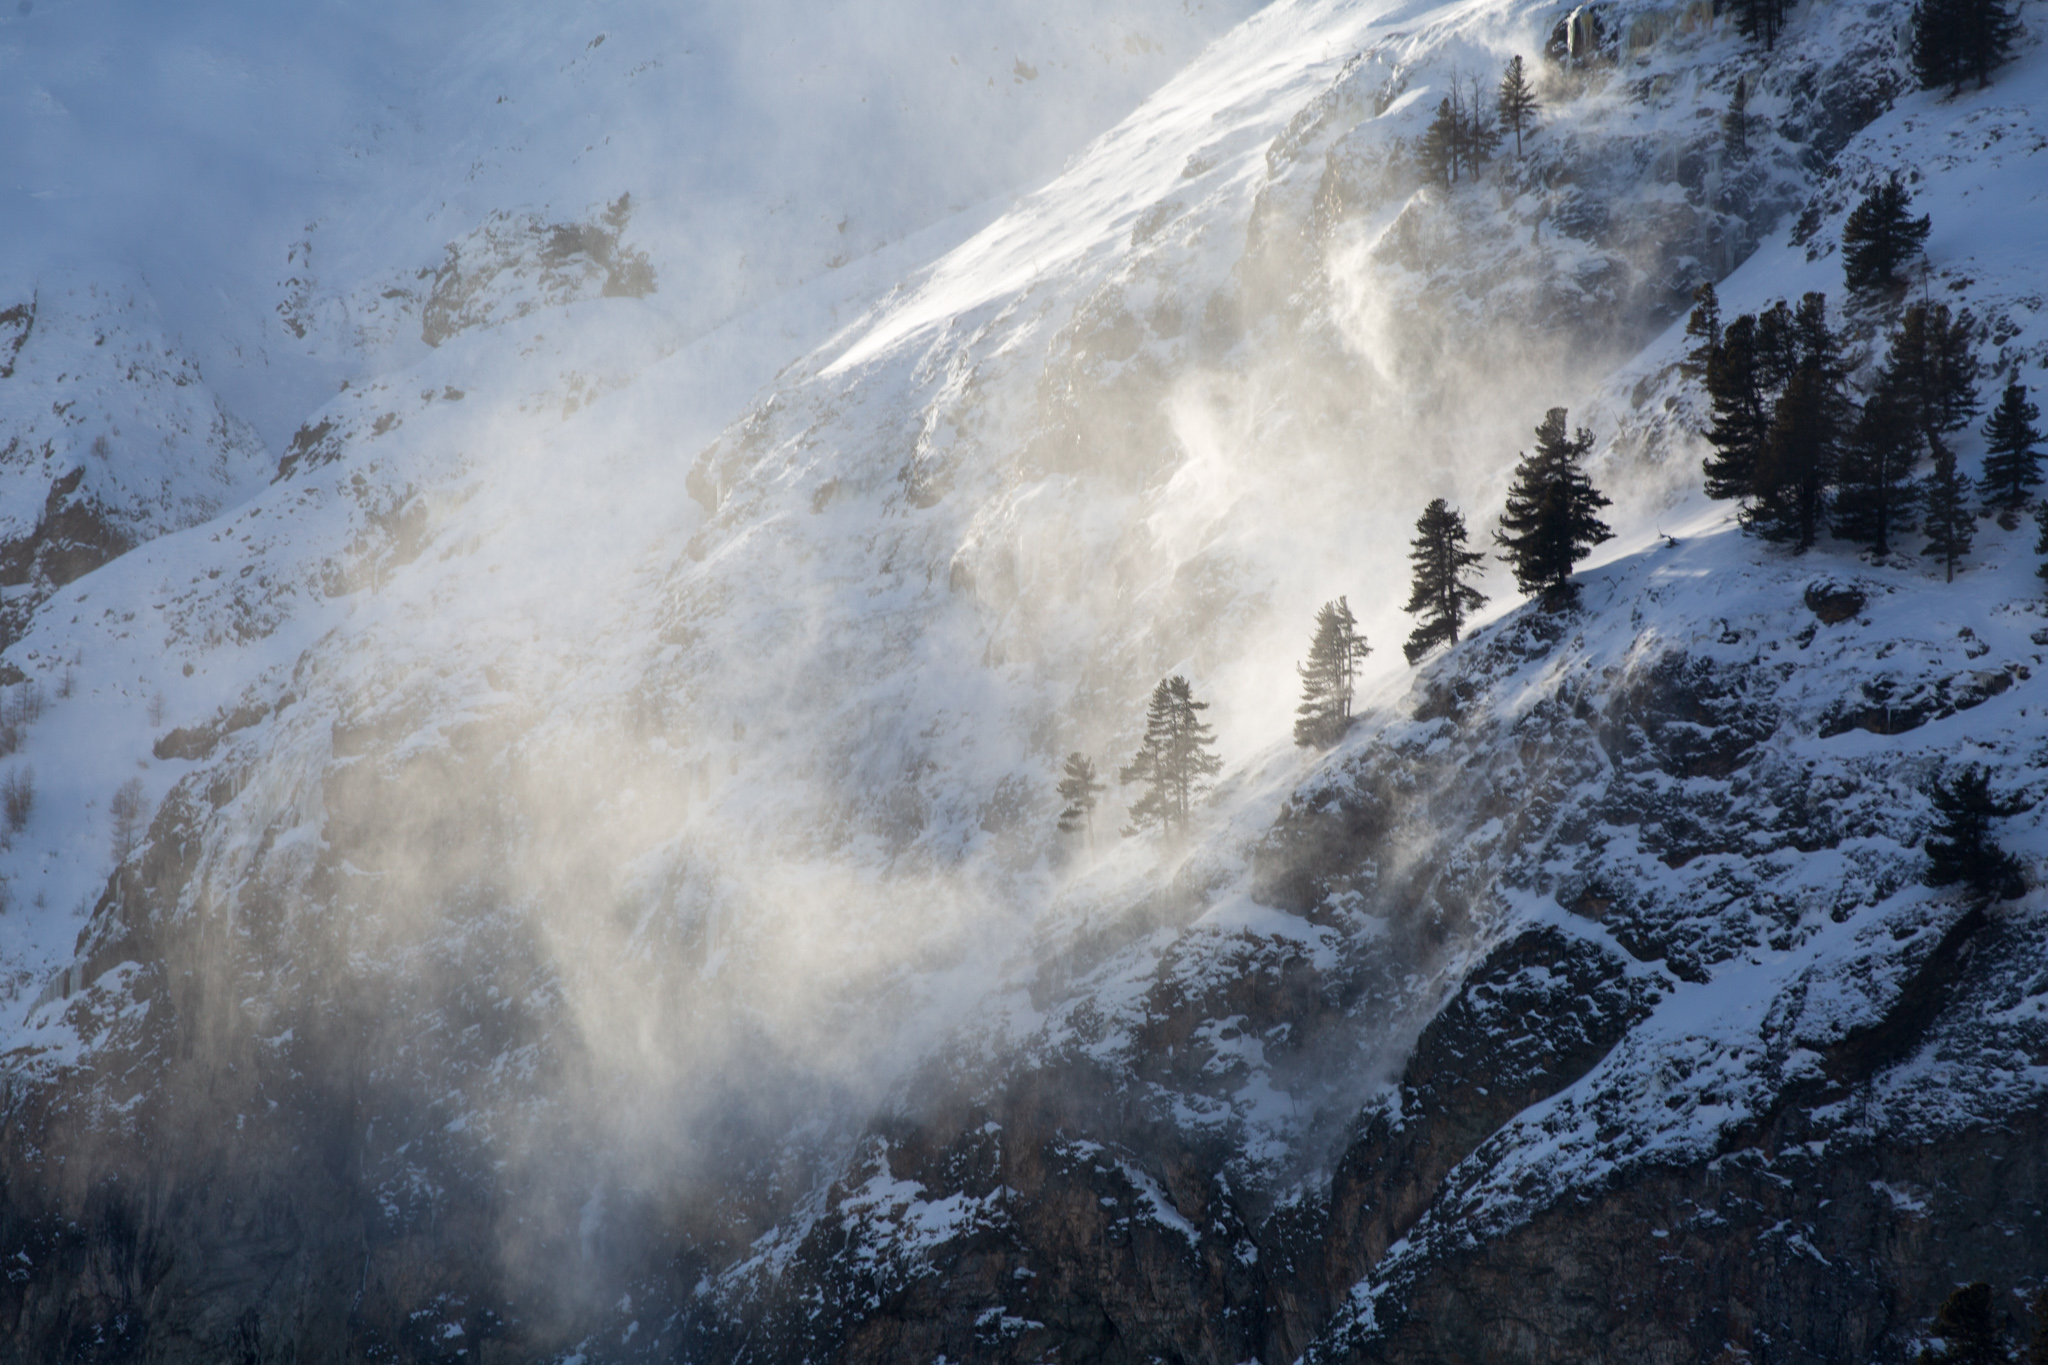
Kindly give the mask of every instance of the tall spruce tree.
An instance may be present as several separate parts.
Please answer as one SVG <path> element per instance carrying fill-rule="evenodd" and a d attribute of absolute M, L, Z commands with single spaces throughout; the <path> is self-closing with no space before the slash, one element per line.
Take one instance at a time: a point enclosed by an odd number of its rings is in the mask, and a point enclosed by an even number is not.
<path fill-rule="evenodd" d="M 1066 803 L 1059 816 L 1058 827 L 1062 833 L 1085 832 L 1092 835 L 1092 823 L 1099 796 L 1107 787 L 1098 781 L 1094 762 L 1078 751 L 1066 757 L 1063 776 L 1057 787 L 1058 795 Z"/>
<path fill-rule="evenodd" d="M 1681 370 L 1693 379 L 1704 380 L 1721 348 L 1723 331 L 1718 295 L 1712 283 L 1708 282 L 1697 287 L 1692 295 L 1694 306 L 1688 317 L 1686 336 L 1696 343 L 1687 351 Z"/>
<path fill-rule="evenodd" d="M 1746 159 L 1749 153 L 1748 138 L 1750 119 L 1747 110 L 1749 95 L 1745 76 L 1739 75 L 1728 108 L 1721 121 L 1725 153 L 1730 160 L 1739 162 Z"/>
<path fill-rule="evenodd" d="M 1223 765 L 1213 752 L 1214 733 L 1198 714 L 1209 706 L 1194 699 L 1188 679 L 1177 674 L 1158 683 L 1148 704 L 1145 735 L 1131 763 L 1118 770 L 1121 784 L 1142 784 L 1145 790 L 1129 810 L 1132 822 L 1123 832 L 1128 836 L 1155 824 L 1169 835 L 1186 829 L 1195 800 Z"/>
<path fill-rule="evenodd" d="M 1988 447 L 1978 491 L 1995 505 L 2016 509 L 2026 498 L 2028 489 L 2042 482 L 2041 457 L 2034 449 L 2043 441 L 2043 433 L 2035 424 L 2041 415 L 2038 406 L 2027 400 L 2027 388 L 2014 379 L 2006 385 L 2000 401 L 1981 430 Z"/>
<path fill-rule="evenodd" d="M 2000 0 L 1958 0 L 1961 22 L 1957 45 L 1958 79 L 1975 76 L 1980 89 L 1988 86 L 1991 72 L 2007 60 L 2023 28 L 2017 13 Z"/>
<path fill-rule="evenodd" d="M 1911 60 L 1917 81 L 1924 90 L 1947 85 L 1956 94 L 1966 81 L 1974 77 L 1982 88 L 1988 84 L 1990 73 L 2007 60 L 2021 27 L 2017 14 L 2001 0 L 1924 0 L 1912 10 Z"/>
<path fill-rule="evenodd" d="M 1371 653 L 1367 639 L 1359 632 L 1345 597 L 1324 604 L 1319 612 L 1307 662 L 1296 667 L 1303 684 L 1303 698 L 1298 708 L 1293 738 L 1298 746 L 1326 748 L 1336 743 L 1350 726 L 1356 665 Z"/>
<path fill-rule="evenodd" d="M 1734 0 L 1738 31 L 1745 37 L 1762 41 L 1768 51 L 1774 47 L 1775 39 L 1782 28 L 1786 5 L 1784 0 Z"/>
<path fill-rule="evenodd" d="M 1715 417 L 1704 438 L 1715 449 L 1703 462 L 1707 496 L 1719 501 L 1749 497 L 1759 456 L 1769 430 L 1771 410 L 1778 397 L 1767 382 L 1759 351 L 1758 323 L 1755 315 L 1743 314 L 1727 325 L 1706 356 L 1705 380 Z"/>
<path fill-rule="evenodd" d="M 1872 546 L 1878 557 L 1890 553 L 1893 535 L 1913 529 L 1912 515 L 1919 491 L 1911 474 L 1920 452 L 1920 436 L 1898 398 L 1880 388 L 1866 403 L 1844 447 L 1835 484 L 1833 533 L 1839 537 Z"/>
<path fill-rule="evenodd" d="M 1791 373 L 1773 407 L 1770 426 L 1757 452 L 1747 497 L 1738 515 L 1743 525 L 1768 540 L 1792 543 L 1801 553 L 1814 544 L 1824 520 L 1849 406 L 1841 384 L 1844 377 L 1839 340 L 1827 324 L 1825 296 L 1809 292 L 1787 322 L 1775 324 L 1782 330 L 1783 359 L 1790 362 Z"/>
<path fill-rule="evenodd" d="M 1990 820 L 2014 814 L 2025 807 L 2019 802 L 1998 802 L 1990 795 L 1987 775 L 1981 766 L 1969 765 L 1947 782 L 1935 781 L 1929 793 L 1939 820 L 1923 844 L 1930 864 L 1924 879 L 1929 886 L 1963 885 L 1982 898 L 2013 899 L 2025 890 L 2019 861 L 1999 847 L 1991 833 Z"/>
<path fill-rule="evenodd" d="M 1919 252 L 1932 227 L 1930 217 L 1910 218 L 1911 196 L 1895 174 L 1864 197 L 1848 215 L 1842 235 L 1845 281 L 1851 290 L 1864 290 L 1893 285 L 1899 268 Z"/>
<path fill-rule="evenodd" d="M 1455 185 L 1463 159 L 1464 142 L 1463 121 L 1455 89 L 1452 94 L 1441 99 L 1435 116 L 1424 132 L 1418 151 L 1420 162 L 1430 178 L 1440 183 L 1447 189 Z"/>
<path fill-rule="evenodd" d="M 1923 554 L 1939 558 L 1946 567 L 1946 581 L 1953 582 L 1957 564 L 1970 550 L 1974 534 L 1974 515 L 1967 501 L 1968 482 L 1959 474 L 1954 452 L 1938 436 L 1931 439 L 1932 469 L 1926 480 L 1922 497 L 1925 507 L 1924 531 L 1928 538 Z"/>
<path fill-rule="evenodd" d="M 1518 53 L 1509 61 L 1499 86 L 1496 103 L 1498 117 L 1501 125 L 1513 131 L 1517 158 L 1522 156 L 1522 142 L 1525 131 L 1532 130 L 1539 103 L 1525 72 L 1523 59 Z"/>
<path fill-rule="evenodd" d="M 1583 428 L 1568 436 L 1566 408 L 1551 408 L 1536 430 L 1535 454 L 1520 457 L 1495 539 L 1524 594 L 1541 594 L 1553 605 L 1566 605 L 1575 596 L 1570 581 L 1574 566 L 1598 544 L 1612 538 L 1612 531 L 1596 514 L 1611 501 L 1594 488 L 1582 465 L 1593 444 L 1592 434 Z"/>
<path fill-rule="evenodd" d="M 1893 385 L 1910 404 L 1912 421 L 1929 438 L 1958 431 L 1967 425 L 1979 406 L 1977 387 L 1979 368 L 1970 339 L 1977 323 L 1967 309 L 1955 317 L 1946 304 L 1922 301 L 1907 306 L 1892 336 L 1881 382 Z"/>
<path fill-rule="evenodd" d="M 1429 502 L 1416 524 L 1417 538 L 1411 542 L 1412 592 L 1404 611 L 1417 616 L 1419 621 L 1404 646 L 1404 655 L 1412 666 L 1438 644 L 1456 644 L 1465 620 L 1488 599 L 1463 580 L 1485 558 L 1484 553 L 1464 550 L 1468 532 L 1462 515 L 1440 497 Z"/>

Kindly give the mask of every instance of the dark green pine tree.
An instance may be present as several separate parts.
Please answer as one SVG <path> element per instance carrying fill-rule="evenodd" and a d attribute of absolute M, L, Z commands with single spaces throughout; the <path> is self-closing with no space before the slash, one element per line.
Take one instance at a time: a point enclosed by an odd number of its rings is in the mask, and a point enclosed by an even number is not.
<path fill-rule="evenodd" d="M 1721 119 L 1725 153 L 1729 160 L 1739 162 L 1746 159 L 1749 153 L 1747 137 L 1750 123 L 1747 113 L 1748 93 L 1745 76 L 1740 76 L 1731 97 L 1729 109 Z"/>
<path fill-rule="evenodd" d="M 1455 93 L 1441 100 L 1436 114 L 1423 135 L 1418 150 L 1418 158 L 1428 177 L 1448 188 L 1456 184 L 1463 151 L 1463 121 L 1454 101 Z"/>
<path fill-rule="evenodd" d="M 1160 682 L 1148 702 L 1145 736 L 1131 763 L 1118 770 L 1121 784 L 1143 783 L 1144 792 L 1130 808 L 1131 824 L 1123 832 L 1127 837 L 1155 824 L 1169 835 L 1186 829 L 1195 800 L 1223 765 L 1213 753 L 1214 733 L 1198 714 L 1209 705 L 1195 700 L 1186 677 L 1176 675 Z"/>
<path fill-rule="evenodd" d="M 1710 282 L 1699 285 L 1692 295 L 1694 306 L 1688 318 L 1686 336 L 1694 342 L 1682 363 L 1682 371 L 1690 377 L 1704 381 L 1721 349 L 1723 331 L 1720 307 L 1715 286 Z"/>
<path fill-rule="evenodd" d="M 1911 62 L 1921 88 L 1932 89 L 1946 84 L 1956 94 L 1974 76 L 1981 88 L 1988 85 L 1991 72 L 2006 61 L 2022 28 L 2018 18 L 2001 0 L 1924 0 L 1912 10 Z"/>
<path fill-rule="evenodd" d="M 1930 864 L 1924 879 L 1929 886 L 1963 885 L 1984 899 L 2012 899 L 2024 893 L 2024 880 L 2018 860 L 1998 846 L 1991 833 L 1990 820 L 2010 816 L 2025 807 L 2020 803 L 1995 801 L 1989 793 L 1987 775 L 1979 765 L 1969 765 L 1947 782 L 1935 781 L 1929 793 L 1939 820 L 1923 844 Z"/>
<path fill-rule="evenodd" d="M 1974 533 L 1974 515 L 1967 501 L 1968 482 L 1958 473 L 1955 455 L 1938 436 L 1931 440 L 1933 468 L 1927 478 L 1922 496 L 1925 509 L 1924 530 L 1929 540 L 1922 553 L 1939 558 L 1946 566 L 1946 580 L 1952 584 L 1958 561 L 1969 553 Z"/>
<path fill-rule="evenodd" d="M 1833 533 L 1840 538 L 1871 545 L 1878 557 L 1890 553 L 1893 535 L 1913 529 L 1912 514 L 1919 492 L 1911 473 L 1920 452 L 1920 437 L 1897 396 L 1880 386 L 1864 407 L 1842 450 L 1833 502 Z"/>
<path fill-rule="evenodd" d="M 2036 576 L 2048 582 L 2048 501 L 2044 501 L 2036 507 L 2035 515 L 2038 532 L 2035 554 L 2045 557 L 2036 570 Z"/>
<path fill-rule="evenodd" d="M 1611 501 L 1594 488 L 1582 467 L 1592 445 L 1592 434 L 1583 428 L 1568 436 L 1566 408 L 1551 408 L 1536 431 L 1535 454 L 1521 456 L 1495 538 L 1523 593 L 1542 594 L 1549 605 L 1564 606 L 1575 598 L 1572 569 L 1594 546 L 1612 537 L 1612 531 L 1596 514 Z"/>
<path fill-rule="evenodd" d="M 1775 39 L 1782 27 L 1785 9 L 1785 0 L 1734 0 L 1738 30 L 1745 37 L 1762 41 L 1768 51 L 1774 46 Z"/>
<path fill-rule="evenodd" d="M 1522 141 L 1525 131 L 1533 131 L 1539 104 L 1525 73 L 1523 58 L 1517 54 L 1508 63 L 1498 89 L 1496 107 L 1500 125 L 1513 131 L 1518 159 L 1522 154 Z"/>
<path fill-rule="evenodd" d="M 1845 281 L 1851 290 L 1863 290 L 1893 285 L 1899 268 L 1919 252 L 1932 227 L 1930 217 L 1910 218 L 1911 196 L 1895 174 L 1873 190 L 1849 213 L 1842 234 Z"/>
<path fill-rule="evenodd" d="M 1999 0 L 1959 0 L 1960 24 L 1956 45 L 1957 70 L 1956 81 L 1971 76 L 1976 77 L 1980 89 L 1988 86 L 1990 73 L 2009 59 L 2013 45 L 2023 30 L 2016 12 Z"/>
<path fill-rule="evenodd" d="M 1058 827 L 1062 833 L 1092 832 L 1092 820 L 1099 796 L 1107 788 L 1098 779 L 1094 763 L 1079 751 L 1070 754 L 1065 761 L 1063 776 L 1057 787 L 1058 795 L 1066 803 L 1059 816 Z"/>
<path fill-rule="evenodd" d="M 1792 543 L 1800 553 L 1814 545 L 1824 521 L 1849 407 L 1843 392 L 1839 340 L 1826 323 L 1825 296 L 1808 292 L 1784 329 L 1795 368 L 1772 410 L 1771 425 L 1759 451 L 1746 500 L 1738 516 L 1744 526 L 1768 540 Z"/>
<path fill-rule="evenodd" d="M 1326 748 L 1336 743 L 1351 725 L 1351 708 L 1357 664 L 1371 653 L 1367 639 L 1358 631 L 1346 598 L 1342 597 L 1321 607 L 1307 662 L 1296 667 L 1303 683 L 1303 699 L 1297 709 L 1294 737 L 1298 746 Z"/>
<path fill-rule="evenodd" d="M 1894 384 L 1911 406 L 1911 419 L 1928 438 L 1962 430 L 1978 409 L 1977 385 L 1979 369 L 1970 337 L 1977 323 L 1967 309 L 1955 317 L 1945 303 L 1918 302 L 1908 306 L 1891 338 L 1882 382 Z"/>
<path fill-rule="evenodd" d="M 2041 410 L 2027 399 L 2027 388 L 2015 379 L 2006 386 L 2000 401 L 1981 431 L 1988 445 L 1979 492 L 1993 504 L 2016 509 L 2027 497 L 2027 489 L 2042 482 L 2041 457 L 2034 449 L 2043 441 L 2043 434 L 2036 424 Z"/>
<path fill-rule="evenodd" d="M 2048 1365 L 2048 1285 L 2044 1285 L 2035 1295 L 2029 1306 L 2035 1325 L 2030 1340 L 2026 1359 L 2027 1365 Z"/>
<path fill-rule="evenodd" d="M 1749 496 L 1758 457 L 1769 430 L 1770 413 L 1777 397 L 1767 385 L 1759 355 L 1757 318 L 1745 313 L 1722 329 L 1718 341 L 1705 349 L 1705 381 L 1715 417 L 1704 437 L 1715 451 L 1702 462 L 1707 495 L 1717 500 L 1740 499 Z M 1693 319 L 1703 316 L 1697 308 Z"/>
<path fill-rule="evenodd" d="M 1403 648 L 1408 662 L 1413 665 L 1438 644 L 1456 644 L 1465 620 L 1488 599 L 1463 580 L 1486 557 L 1480 552 L 1464 550 L 1468 532 L 1462 515 L 1440 498 L 1430 501 L 1416 524 L 1417 538 L 1411 542 L 1412 592 L 1404 611 L 1418 616 L 1418 622 Z"/>
<path fill-rule="evenodd" d="M 1913 8 L 1911 18 L 1910 60 L 1920 88 L 1931 89 L 1946 85 L 1959 92 L 1963 76 L 1957 39 L 1962 0 L 1921 0 Z"/>

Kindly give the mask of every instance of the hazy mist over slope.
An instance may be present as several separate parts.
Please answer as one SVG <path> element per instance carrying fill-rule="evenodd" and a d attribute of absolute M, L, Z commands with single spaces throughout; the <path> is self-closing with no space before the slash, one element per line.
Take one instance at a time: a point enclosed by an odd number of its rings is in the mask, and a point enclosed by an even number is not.
<path fill-rule="evenodd" d="M 1046 1089 L 1055 1115 L 1104 1067 L 1165 1149 L 1213 1154 L 1237 1218 L 1310 1203 L 1464 975 L 1531 924 L 1620 963 L 1634 1019 L 1698 981 L 1568 919 L 1566 854 L 1504 835 L 1569 808 L 1569 784 L 1520 761 L 1653 672 L 1667 636 L 1731 669 L 1806 561 L 1763 560 L 1697 492 L 1699 398 L 1679 367 L 1691 290 L 1718 280 L 1731 311 L 1838 284 L 1844 183 L 1908 169 L 1940 218 L 1929 279 L 1985 309 L 1987 365 L 2048 363 L 2032 246 L 1958 225 L 1966 199 L 2024 221 L 2044 66 L 2032 51 L 1990 91 L 1945 102 L 1905 87 L 1892 8 L 1810 2 L 1767 62 L 1709 7 L 1611 4 L 1606 57 L 1543 56 L 1561 10 L 1526 0 L 724 5 L 156 7 L 39 0 L 0 17 L 7 195 L 0 197 L 0 532 L 10 549 L 0 777 L 35 798 L 0 846 L 0 1045 L 11 1088 L 128 1186 L 232 1169 L 174 1212 L 172 1282 L 243 1243 L 239 1187 L 304 1188 L 292 1274 L 358 1282 L 304 1293 L 353 1333 L 371 1319 L 477 1331 L 463 1304 L 514 1303 L 557 1359 L 605 1312 L 621 1358 L 693 1329 L 744 1336 L 849 1207 L 895 1228 L 877 1264 L 994 1227 L 1008 1183 L 940 1196 L 887 1163 L 912 1101 L 967 1113 L 1018 1067 L 1075 1063 Z M 1588 562 L 1588 620 L 1528 612 L 1497 563 L 1473 649 L 1405 666 L 1408 537 L 1425 501 L 1450 498 L 1485 549 L 1515 459 L 1548 407 L 1590 427 L 1617 537 Z M 1119 837 L 1146 694 L 1177 672 L 1210 704 L 1226 768 L 1187 838 Z M 1487 91 L 1519 54 L 1543 104 L 1526 146 L 1451 187 L 1428 181 L 1414 151 L 1440 99 Z M 1346 594 L 1372 642 L 1357 735 L 1329 756 L 1291 743 L 1296 673 L 1318 605 Z M 1270 852 L 1295 823 L 1341 816 L 1372 866 L 1300 905 L 1274 890 Z M 1268 1001 L 1230 998 L 1176 1035 L 1152 994 L 1252 991 L 1281 957 L 1319 984 L 1320 1024 L 1246 1031 Z M 1830 573 L 1892 573 L 1935 669 L 1964 647 L 1919 569 L 1844 558 Z M 1861 948 L 1805 884 L 1780 951 L 1831 972 Z M 1078 750 L 1111 780 L 1090 836 L 1057 832 L 1059 764 Z M 1656 893 L 1700 898 L 1701 853 L 1645 850 Z M 1882 343 L 1881 306 L 1837 307 L 1857 367 Z M 284 1323 L 298 1280 L 258 1267 L 239 1289 Z M 2008 527 L 1985 539 L 1983 584 L 2025 578 Z M 1719 121 L 1740 79 L 1757 125 L 1737 157 Z M 1192 1247 L 1218 1232 L 1152 1194 L 1155 1221 Z M 1918 806 L 1870 857 L 1903 866 Z M 1825 681 L 1849 686 L 1861 647 L 1833 644 Z M 64 1170 L 37 1218 L 77 1223 Z"/>

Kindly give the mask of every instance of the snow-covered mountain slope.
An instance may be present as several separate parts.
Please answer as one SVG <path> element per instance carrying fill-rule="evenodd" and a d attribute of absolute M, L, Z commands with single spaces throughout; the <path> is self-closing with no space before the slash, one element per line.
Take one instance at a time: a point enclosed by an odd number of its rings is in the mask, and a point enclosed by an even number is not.
<path fill-rule="evenodd" d="M 1951 1278 L 2048 1274 L 2037 1228 L 1995 1210 L 2039 1207 L 2039 1161 L 1963 1168 L 1959 1151 L 2042 1132 L 2037 899 L 1982 913 L 1917 885 L 1927 777 L 1966 753 L 2028 795 L 2038 757 L 2031 533 L 1989 525 L 1958 582 L 1828 544 L 1799 559 L 1746 538 L 1695 492 L 1700 414 L 1675 318 L 1709 278 L 1731 312 L 1838 281 L 1840 224 L 1863 184 L 1901 169 L 1935 220 L 1926 288 L 1977 311 L 1987 370 L 2048 365 L 2037 245 L 2046 64 L 2032 38 L 1992 87 L 1947 101 L 1905 89 L 1899 7 L 1809 3 L 1766 55 L 1702 7 L 1606 6 L 1600 60 L 1543 58 L 1559 9 L 1486 0 L 1439 6 L 1302 1 L 1261 10 L 1011 208 L 971 209 L 1194 46 L 1213 18 L 1145 11 L 1106 54 L 1117 79 L 971 127 L 939 84 L 890 121 L 889 166 L 933 169 L 900 195 L 847 155 L 873 128 L 659 185 L 656 113 L 691 89 L 674 50 L 701 41 L 798 131 L 834 104 L 777 55 L 795 20 L 606 11 L 603 44 L 556 18 L 494 28 L 456 10 L 388 25 L 438 53 L 388 119 L 349 81 L 291 113 L 331 184 L 222 213 L 270 233 L 306 204 L 308 253 L 273 308 L 260 253 L 208 246 L 172 299 L 235 452 L 270 441 L 282 476 L 255 495 L 221 443 L 137 549 L 23 597 L 5 774 L 35 795 L 7 850 L 8 1182 L 0 1223 L 14 1355 L 449 1357 L 1294 1359 L 1897 1356 Z M 1409 524 L 1432 495 L 1486 524 L 1531 425 L 1559 403 L 1595 428 L 1616 525 L 1573 615 L 1514 610 L 1416 675 L 1395 664 Z M 1153 681 L 1177 671 L 1210 700 L 1229 768 L 1190 845 L 1058 837 L 1053 782 L 1068 751 L 1123 762 Z M 1545 107 L 1526 148 L 1453 187 L 1425 186 L 1410 154 L 1439 98 L 1527 57 Z M 1347 592 L 1375 643 L 1365 724 L 1327 758 L 1288 744 L 1297 658 L 1317 603 Z M 98 390 L 110 425 L 166 431 L 172 410 L 143 381 Z M 876 45 L 925 61 L 967 20 L 932 9 Z M 1077 10 L 1042 31 L 1068 73 L 1106 40 Z M 1753 92 L 1749 156 L 1729 155 L 1720 120 L 1739 76 Z M 1698 1279 L 1646 1283 L 1640 1246 L 1676 1239 Z M 221 14 L 230 50 L 259 54 L 285 21 Z M 41 221 L 87 241 L 117 216 L 78 205 Z M 137 39 L 79 66 L 104 73 L 174 49 Z M 825 257 L 834 186 L 860 260 Z M 1866 355 L 1897 301 L 1845 312 Z M 2048 853 L 2031 814 L 2001 831 L 2031 861 Z M 1051 79 L 1020 46 L 1005 100 Z M 734 398 L 822 337 L 733 422 Z M 473 122 L 506 85 L 519 132 Z M 1572 1245 L 1569 1274 L 1542 1281 L 1538 1245 Z M 1943 1251 L 1878 1256 L 1929 1227 Z M 167 496 L 132 464 L 119 496 Z M 380 32 L 316 10 L 314 32 Z"/>

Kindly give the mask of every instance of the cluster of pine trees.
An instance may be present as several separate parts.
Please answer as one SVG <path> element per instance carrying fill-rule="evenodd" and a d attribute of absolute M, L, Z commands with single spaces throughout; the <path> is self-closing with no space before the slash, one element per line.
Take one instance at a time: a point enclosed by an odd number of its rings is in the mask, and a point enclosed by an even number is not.
<path fill-rule="evenodd" d="M 1443 98 L 1416 151 L 1417 158 L 1429 178 L 1448 187 L 1456 184 L 1461 174 L 1470 177 L 1489 161 L 1507 134 L 1513 134 L 1517 157 L 1521 155 L 1524 135 L 1533 129 L 1539 105 L 1519 54 L 1510 60 L 1491 99 L 1484 98 L 1476 78 L 1466 92 L 1452 79 L 1451 93 Z"/>
<path fill-rule="evenodd" d="M 1573 567 L 1612 533 L 1596 513 L 1610 501 L 1595 488 L 1582 467 L 1594 441 L 1587 429 L 1569 430 L 1566 409 L 1553 407 L 1536 429 L 1535 451 L 1522 455 L 1494 538 L 1522 590 L 1558 607 L 1574 601 Z M 1119 782 L 1141 788 L 1124 835 L 1155 827 L 1170 835 L 1186 829 L 1194 804 L 1223 764 L 1213 751 L 1214 737 L 1187 678 L 1177 675 L 1160 681 L 1148 704 L 1144 737 L 1136 756 L 1118 771 Z M 1489 600 L 1468 581 L 1486 556 L 1468 549 L 1465 518 L 1440 497 L 1425 506 L 1411 544 L 1412 590 L 1405 608 L 1418 622 L 1403 649 L 1411 666 L 1439 645 L 1455 645 L 1470 615 Z M 1296 666 L 1303 689 L 1293 736 L 1301 747 L 1331 748 L 1350 729 L 1357 668 L 1372 651 L 1345 597 L 1325 603 L 1318 613 L 1307 661 Z M 1104 785 L 1086 754 L 1070 753 L 1057 790 L 1064 804 L 1058 820 L 1062 833 L 1090 833 Z"/>
<path fill-rule="evenodd" d="M 1714 418 L 1705 436 L 1715 451 L 1702 464 L 1709 497 L 1739 501 L 1738 519 L 1751 532 L 1802 551 L 1813 546 L 1822 530 L 1887 556 L 1900 535 L 1918 528 L 1925 537 L 1924 553 L 1940 558 L 1950 579 L 1972 544 L 1976 511 L 1950 441 L 1977 414 L 1979 369 L 1971 342 L 1976 323 L 1970 313 L 1925 300 L 1908 305 L 1888 339 L 1885 358 L 1860 405 L 1850 393 L 1841 339 L 1829 325 L 1825 295 L 1808 293 L 1795 308 L 1784 301 L 1724 323 L 1712 285 L 1699 289 L 1687 330 L 1696 342 L 1689 365 L 1705 382 Z M 1989 449 L 1976 490 L 1991 508 L 2015 512 L 2042 478 L 2037 408 L 2015 376 L 1982 430 Z"/>
<path fill-rule="evenodd" d="M 1910 56 L 1916 77 L 1924 90 L 1946 85 L 1958 93 L 1966 81 L 1974 78 L 1981 89 L 1989 84 L 1990 73 L 2007 60 L 2021 27 L 2017 16 L 2000 0 L 1923 0 L 1914 7 Z"/>

